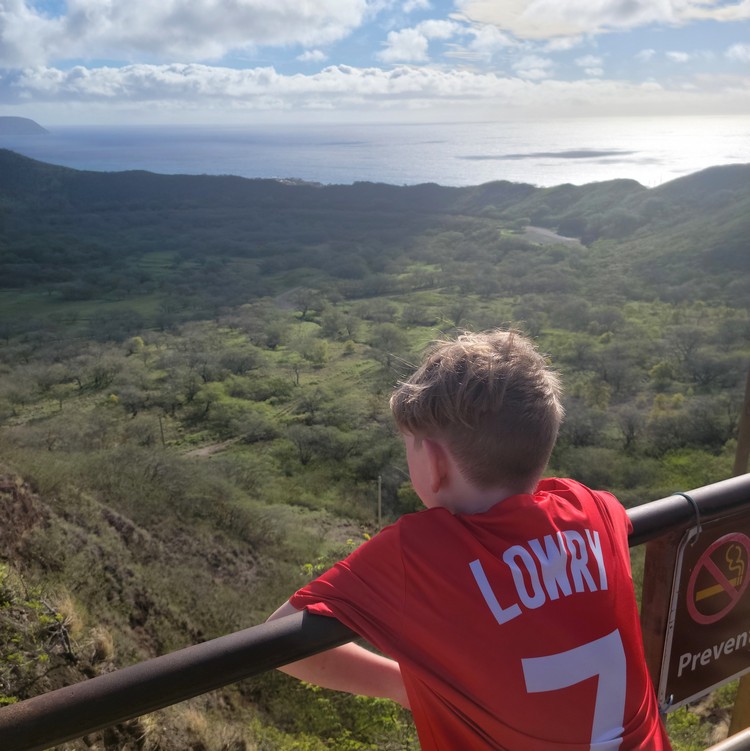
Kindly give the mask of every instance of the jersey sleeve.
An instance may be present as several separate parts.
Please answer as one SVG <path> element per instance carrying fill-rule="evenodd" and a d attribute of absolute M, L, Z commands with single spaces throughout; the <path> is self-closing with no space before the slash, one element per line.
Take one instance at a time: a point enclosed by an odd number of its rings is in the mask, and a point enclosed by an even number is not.
<path fill-rule="evenodd" d="M 400 526 L 398 523 L 384 529 L 322 575 L 297 591 L 289 600 L 296 609 L 306 609 L 312 613 L 336 618 L 387 654 L 393 653 L 392 643 L 401 629 L 404 598 L 404 572 L 400 547 Z"/>

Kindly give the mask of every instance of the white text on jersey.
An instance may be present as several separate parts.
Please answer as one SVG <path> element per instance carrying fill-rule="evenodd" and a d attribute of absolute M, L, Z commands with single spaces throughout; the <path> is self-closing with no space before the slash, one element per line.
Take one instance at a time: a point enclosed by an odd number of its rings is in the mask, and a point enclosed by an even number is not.
<path fill-rule="evenodd" d="M 547 535 L 541 539 L 532 539 L 521 545 L 514 545 L 503 551 L 502 560 L 510 570 L 516 591 L 515 602 L 509 603 L 501 604 L 491 586 L 479 559 L 472 561 L 469 566 L 483 596 L 493 615 L 501 625 L 522 614 L 521 606 L 530 610 L 540 607 L 548 601 L 587 591 L 607 590 L 607 578 L 599 533 L 585 528 L 582 533 L 575 530 L 558 531 L 555 535 Z"/>

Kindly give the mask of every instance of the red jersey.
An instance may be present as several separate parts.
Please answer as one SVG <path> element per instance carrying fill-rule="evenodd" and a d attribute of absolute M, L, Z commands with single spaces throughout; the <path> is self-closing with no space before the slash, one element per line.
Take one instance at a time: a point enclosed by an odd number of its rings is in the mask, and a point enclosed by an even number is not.
<path fill-rule="evenodd" d="M 627 535 L 631 524 L 622 506 L 611 494 L 592 491 L 573 480 L 543 479 L 534 495 L 512 495 L 482 514 L 455 514 L 438 507 L 402 517 L 290 598 L 293 607 L 335 617 L 399 663 L 423 751 L 561 751 L 663 751 L 670 748 L 645 663 L 631 576 Z"/>

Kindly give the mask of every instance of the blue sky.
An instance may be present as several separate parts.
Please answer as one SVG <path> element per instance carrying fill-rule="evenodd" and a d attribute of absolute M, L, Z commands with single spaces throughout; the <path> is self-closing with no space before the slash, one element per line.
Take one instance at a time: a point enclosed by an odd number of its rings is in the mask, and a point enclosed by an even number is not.
<path fill-rule="evenodd" d="M 0 114 L 32 117 L 45 124 L 86 123 L 195 123 L 479 120 L 576 116 L 750 114 L 750 0 L 232 0 L 51 0 L 0 0 Z"/>

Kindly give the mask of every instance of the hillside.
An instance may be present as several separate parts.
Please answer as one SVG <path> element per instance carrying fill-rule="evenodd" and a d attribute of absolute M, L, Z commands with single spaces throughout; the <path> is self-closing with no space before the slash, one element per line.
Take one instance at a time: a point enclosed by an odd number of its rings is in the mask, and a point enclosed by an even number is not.
<path fill-rule="evenodd" d="M 464 328 L 518 326 L 532 335 L 557 368 L 565 385 L 567 416 L 548 471 L 612 490 L 628 506 L 723 479 L 730 474 L 750 353 L 750 282 L 746 270 L 750 167 L 716 168 L 649 190 L 629 181 L 541 189 L 502 182 L 463 188 L 379 185 L 329 186 L 268 180 L 83 172 L 40 163 L 0 150 L 0 518 L 0 704 L 259 622 L 296 588 L 390 520 L 419 508 L 387 406 L 390 392 L 429 341 Z M 64 751 L 261 751 L 414 751 L 417 745 L 407 715 L 384 702 L 363 702 L 309 689 L 274 673 L 64 747 Z M 670 716 L 670 731 L 678 751 L 695 751 L 714 741 L 733 694 L 724 688 L 701 715 L 683 710 Z M 633 553 L 637 580 L 643 551 Z M 556 241 L 555 231 L 583 242 Z"/>
<path fill-rule="evenodd" d="M 179 317 L 200 317 L 221 304 L 233 305 L 260 294 L 277 294 L 300 283 L 295 269 L 315 279 L 352 280 L 382 285 L 384 272 L 418 261 L 424 247 L 440 236 L 458 274 L 462 262 L 486 258 L 486 287 L 510 291 L 526 283 L 508 274 L 524 273 L 527 263 L 506 268 L 502 261 L 513 247 L 522 252 L 525 245 L 518 232 L 531 223 L 581 240 L 589 250 L 575 255 L 575 265 L 584 264 L 594 290 L 667 299 L 683 294 L 719 301 L 748 294 L 745 277 L 750 199 L 750 166 L 715 168 L 648 190 L 631 181 L 542 189 L 502 182 L 467 188 L 446 188 L 434 185 L 400 187 L 366 183 L 340 186 L 229 177 L 156 175 L 144 172 L 104 173 L 83 172 L 39 163 L 6 150 L 0 152 L 0 226 L 5 241 L 0 249 L 0 287 L 25 291 L 8 299 L 3 317 L 9 323 L 28 320 L 29 309 L 16 303 L 32 294 L 40 301 L 36 312 L 62 310 L 67 303 L 100 297 L 133 303 L 125 306 L 152 320 L 154 286 L 184 298 L 188 292 L 192 304 Z"/>
<path fill-rule="evenodd" d="M 42 135 L 50 132 L 34 121 L 28 118 L 9 116 L 0 116 L 0 136 L 5 135 Z"/>

